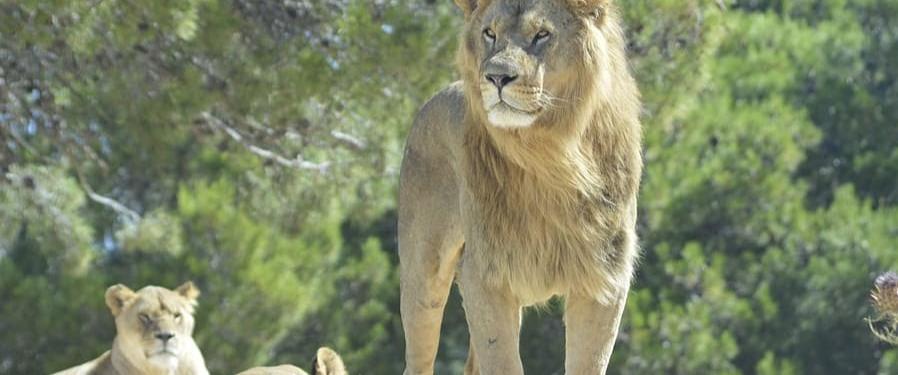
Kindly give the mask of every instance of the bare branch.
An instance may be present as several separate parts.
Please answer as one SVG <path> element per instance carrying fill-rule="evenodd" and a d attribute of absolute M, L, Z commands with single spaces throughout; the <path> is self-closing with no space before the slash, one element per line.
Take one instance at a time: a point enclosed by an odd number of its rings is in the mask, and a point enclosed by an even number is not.
<path fill-rule="evenodd" d="M 345 145 L 356 150 L 363 150 L 367 146 L 365 142 L 354 136 L 341 132 L 337 130 L 332 130 L 331 135 L 336 139 Z"/>
<path fill-rule="evenodd" d="M 272 151 L 257 146 L 248 141 L 236 130 L 228 125 L 220 119 L 207 112 L 203 112 L 200 116 L 211 126 L 222 131 L 235 141 L 239 143 L 252 153 L 267 160 L 270 160 L 287 167 L 304 170 L 314 170 L 320 173 L 326 173 L 330 165 L 330 162 L 325 162 L 317 163 L 304 160 L 298 155 L 293 159 L 285 157 Z"/>
<path fill-rule="evenodd" d="M 123 215 L 129 223 L 137 223 L 141 218 L 139 214 L 113 199 L 96 193 L 90 190 L 85 184 L 84 188 L 89 198 L 95 202 L 105 206 Z"/>
<path fill-rule="evenodd" d="M 104 206 L 111 209 L 124 216 L 127 222 L 132 224 L 138 222 L 141 218 L 138 213 L 130 209 L 123 204 L 111 198 L 96 193 L 87 183 L 80 171 L 75 167 L 75 171 L 80 185 L 89 199 Z M 40 155 L 37 150 L 24 139 L 13 129 L 9 129 L 9 133 L 16 142 L 29 152 L 35 155 Z M 82 148 L 101 165 L 105 167 L 105 163 L 100 159 L 86 146 Z M 18 177 L 10 172 L 5 175 L 7 180 L 11 181 Z M 64 147 L 68 156 L 74 160 L 74 159 L 69 151 L 68 147 Z M 27 177 L 23 177 L 23 181 L 32 181 Z M 55 162 L 44 157 L 50 164 Z M 34 182 L 26 182 L 26 186 Z"/>
<path fill-rule="evenodd" d="M 136 211 L 132 210 L 123 204 L 111 198 L 96 193 L 86 182 L 80 172 L 76 170 L 79 182 L 82 188 L 91 200 L 115 211 L 125 217 L 126 222 L 129 224 L 133 224 L 140 221 L 141 217 Z"/>
<path fill-rule="evenodd" d="M 727 6 L 723 0 L 716 0 L 716 4 L 720 10 L 727 10 Z"/>

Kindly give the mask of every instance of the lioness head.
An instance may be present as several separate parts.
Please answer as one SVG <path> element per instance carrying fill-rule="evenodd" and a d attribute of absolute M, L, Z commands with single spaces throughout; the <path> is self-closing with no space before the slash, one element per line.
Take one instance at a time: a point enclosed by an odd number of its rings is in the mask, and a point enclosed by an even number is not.
<path fill-rule="evenodd" d="M 622 38 L 609 0 L 454 0 L 466 16 L 466 25 L 458 61 L 473 110 L 497 128 L 523 128 L 532 126 L 543 118 L 548 122 L 559 122 L 575 108 L 582 107 L 583 102 L 591 100 L 596 87 L 606 83 L 612 66 L 622 64 L 622 52 L 609 48 L 609 44 L 622 44 Z"/>
<path fill-rule="evenodd" d="M 110 287 L 106 293 L 106 302 L 114 317 L 117 331 L 115 346 L 127 359 L 130 364 L 138 369 L 152 369 L 162 372 L 175 371 L 183 362 L 201 360 L 201 356 L 192 338 L 194 326 L 193 311 L 200 292 L 190 281 L 173 290 L 149 285 L 136 292 L 121 284 Z"/>
<path fill-rule="evenodd" d="M 317 350 L 316 356 L 313 360 L 311 371 L 311 375 L 348 375 L 341 357 L 336 352 L 326 347 L 322 347 Z M 292 365 L 283 365 L 272 367 L 257 367 L 243 371 L 237 375 L 310 375 L 308 373 L 299 368 Z"/>

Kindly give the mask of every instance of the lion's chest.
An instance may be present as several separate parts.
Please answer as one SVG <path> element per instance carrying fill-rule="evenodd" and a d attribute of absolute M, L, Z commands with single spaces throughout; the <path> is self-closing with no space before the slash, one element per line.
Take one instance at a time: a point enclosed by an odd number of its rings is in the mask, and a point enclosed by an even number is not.
<path fill-rule="evenodd" d="M 523 179 L 513 188 L 496 184 L 469 191 L 472 205 L 466 217 L 468 232 L 468 246 L 486 278 L 496 284 L 509 286 L 525 303 L 535 303 L 557 294 L 576 292 L 600 294 L 602 289 L 608 289 L 608 280 L 617 268 L 621 267 L 616 260 L 619 244 L 628 233 L 609 206 L 598 199 L 591 199 L 588 191 L 562 191 L 541 186 L 539 181 Z"/>

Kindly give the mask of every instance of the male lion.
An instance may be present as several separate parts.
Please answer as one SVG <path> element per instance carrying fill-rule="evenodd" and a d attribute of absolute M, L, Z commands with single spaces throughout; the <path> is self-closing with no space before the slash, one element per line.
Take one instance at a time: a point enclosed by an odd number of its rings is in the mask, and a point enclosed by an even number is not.
<path fill-rule="evenodd" d="M 626 62 L 624 39 L 617 12 L 610 0 L 454 0 L 466 17 L 457 62 L 463 80 L 441 91 L 420 110 L 409 136 L 401 171 L 399 215 L 401 310 L 406 342 L 406 374 L 432 374 L 443 311 L 452 280 L 456 280 L 460 288 L 471 337 L 466 373 L 497 374 L 521 374 L 523 369 L 518 350 L 522 306 L 542 302 L 554 295 L 565 296 L 566 348 L 565 369 L 567 374 L 603 374 L 608 366 L 637 256 L 636 202 L 642 166 L 639 94 Z"/>
<path fill-rule="evenodd" d="M 341 357 L 336 352 L 329 348 L 324 347 L 318 349 L 312 364 L 312 375 L 348 375 Z M 239 375 L 309 375 L 304 371 L 296 366 L 288 365 L 283 365 L 274 367 L 256 367 L 237 374 Z"/>
<path fill-rule="evenodd" d="M 186 282 L 173 291 L 168 289 L 154 286 L 147 286 L 136 292 L 121 284 L 115 285 L 107 289 L 105 297 L 106 303 L 115 319 L 117 335 L 114 340 L 112 350 L 106 352 L 96 359 L 81 365 L 56 373 L 63 375 L 208 375 L 203 356 L 192 338 L 194 326 L 193 312 L 199 292 L 192 282 Z"/>

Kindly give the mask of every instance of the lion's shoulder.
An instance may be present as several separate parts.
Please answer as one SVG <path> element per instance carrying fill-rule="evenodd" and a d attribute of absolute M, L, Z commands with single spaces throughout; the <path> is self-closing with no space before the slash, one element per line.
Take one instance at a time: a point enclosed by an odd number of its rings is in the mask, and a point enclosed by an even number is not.
<path fill-rule="evenodd" d="M 421 107 L 416 116 L 408 137 L 405 150 L 406 160 L 403 164 L 404 171 L 409 167 L 408 160 L 456 160 L 460 157 L 463 137 L 466 112 L 468 108 L 462 83 L 456 81 L 436 94 Z"/>
<path fill-rule="evenodd" d="M 463 122 L 466 109 L 466 100 L 462 81 L 457 81 L 449 85 L 437 93 L 426 102 L 418 112 L 415 122 L 432 122 L 436 121 L 457 124 Z"/>
<path fill-rule="evenodd" d="M 437 93 L 420 108 L 415 118 L 414 124 L 410 135 L 410 139 L 421 137 L 433 140 L 449 138 L 460 135 L 467 109 L 466 100 L 462 82 L 458 81 L 451 84 Z"/>

